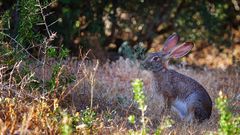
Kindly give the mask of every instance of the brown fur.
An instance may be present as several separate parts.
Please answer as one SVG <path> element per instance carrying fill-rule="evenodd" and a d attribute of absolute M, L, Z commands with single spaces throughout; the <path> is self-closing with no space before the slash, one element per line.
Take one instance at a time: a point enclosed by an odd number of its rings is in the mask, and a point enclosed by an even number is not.
<path fill-rule="evenodd" d="M 159 52 L 155 53 L 150 53 L 143 63 L 143 66 L 147 69 L 153 72 L 155 80 L 157 87 L 156 92 L 160 94 L 166 99 L 167 105 L 172 107 L 177 110 L 179 115 L 183 120 L 192 121 L 194 118 L 201 122 L 202 121 L 210 118 L 212 110 L 212 101 L 209 95 L 203 86 L 193 79 L 177 72 L 176 71 L 167 69 L 168 58 L 174 57 L 179 58 L 185 55 L 190 51 L 194 44 L 190 42 L 186 42 L 179 46 L 175 46 L 179 38 L 177 35 L 171 35 L 165 43 L 163 50 Z"/>
<path fill-rule="evenodd" d="M 210 97 L 206 91 L 203 86 L 202 86 L 196 81 L 191 78 L 177 72 L 173 70 L 167 70 L 164 72 L 160 72 L 154 73 L 154 77 L 158 83 L 157 91 L 159 94 L 163 94 L 163 95 L 168 101 L 167 105 L 171 105 L 172 103 L 176 98 L 184 100 L 185 99 L 190 95 L 196 93 L 194 94 L 199 95 L 194 99 L 196 100 L 191 102 L 193 103 L 189 105 L 190 111 L 192 108 L 194 115 L 198 120 L 202 121 L 202 120 L 210 118 L 211 113 L 212 109 L 212 102 Z"/>

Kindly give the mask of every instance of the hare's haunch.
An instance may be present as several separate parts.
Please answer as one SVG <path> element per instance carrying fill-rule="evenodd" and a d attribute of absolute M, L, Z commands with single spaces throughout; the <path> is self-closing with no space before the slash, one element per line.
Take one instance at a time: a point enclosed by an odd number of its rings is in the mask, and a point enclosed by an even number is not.
<path fill-rule="evenodd" d="M 163 48 L 160 52 L 152 53 L 148 54 L 147 58 L 143 62 L 144 68 L 153 72 L 154 76 L 157 86 L 157 90 L 156 90 L 158 94 L 162 94 L 165 99 L 166 99 L 167 103 L 171 108 L 173 110 L 177 113 L 182 120 L 187 121 L 193 121 L 194 118 L 200 122 L 206 119 L 210 119 L 212 108 L 212 101 L 209 95 L 202 85 L 193 79 L 189 77 L 179 73 L 173 70 L 167 69 L 168 60 L 171 58 L 180 58 L 186 55 L 193 48 L 194 44 L 191 42 L 185 42 L 180 45 L 176 45 L 180 37 L 176 34 L 172 34 L 166 41 Z"/>

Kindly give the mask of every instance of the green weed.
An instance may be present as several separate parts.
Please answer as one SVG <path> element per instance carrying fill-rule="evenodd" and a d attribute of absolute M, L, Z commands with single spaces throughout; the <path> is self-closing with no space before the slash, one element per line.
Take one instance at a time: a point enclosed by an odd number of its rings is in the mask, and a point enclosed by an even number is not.
<path fill-rule="evenodd" d="M 229 110 L 228 105 L 228 101 L 227 97 L 223 95 L 222 91 L 219 92 L 219 96 L 216 100 L 216 106 L 219 111 L 220 116 L 219 123 L 218 133 L 221 135 L 235 135 L 240 134 L 240 115 L 234 116 Z"/>

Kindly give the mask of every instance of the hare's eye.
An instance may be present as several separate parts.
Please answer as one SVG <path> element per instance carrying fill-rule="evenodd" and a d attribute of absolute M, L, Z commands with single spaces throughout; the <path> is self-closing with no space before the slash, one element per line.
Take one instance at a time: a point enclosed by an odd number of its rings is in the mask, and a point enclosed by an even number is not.
<path fill-rule="evenodd" d="M 153 61 L 159 61 L 160 58 L 158 57 L 154 57 L 150 60 Z"/>

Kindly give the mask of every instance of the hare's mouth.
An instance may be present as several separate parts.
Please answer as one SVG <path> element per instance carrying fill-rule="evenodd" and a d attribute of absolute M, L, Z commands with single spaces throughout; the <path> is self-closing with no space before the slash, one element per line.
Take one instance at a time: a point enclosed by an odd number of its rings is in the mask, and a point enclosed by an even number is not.
<path fill-rule="evenodd" d="M 140 64 L 140 69 L 147 69 L 146 65 L 144 64 Z"/>
<path fill-rule="evenodd" d="M 141 62 L 140 65 L 140 69 L 144 69 L 147 70 L 148 68 L 147 64 L 145 62 Z"/>

